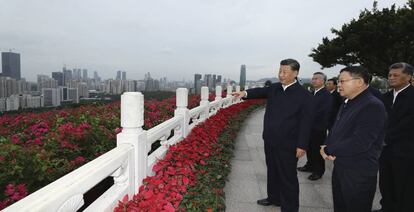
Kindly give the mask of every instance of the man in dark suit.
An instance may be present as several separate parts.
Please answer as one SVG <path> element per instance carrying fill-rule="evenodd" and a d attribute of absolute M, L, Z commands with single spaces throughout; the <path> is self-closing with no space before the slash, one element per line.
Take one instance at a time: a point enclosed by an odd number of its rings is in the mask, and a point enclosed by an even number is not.
<path fill-rule="evenodd" d="M 334 78 L 328 79 L 326 83 L 326 89 L 331 93 L 332 99 L 332 104 L 331 115 L 329 121 L 329 129 L 332 127 L 335 121 L 337 113 L 344 100 L 340 95 L 337 90 L 337 79 L 335 76 Z"/>
<path fill-rule="evenodd" d="M 368 90 L 368 82 L 369 78 L 368 71 L 361 66 L 352 66 L 342 69 L 340 72 L 338 87 L 341 95 L 346 98 L 337 114 L 337 118 L 328 136 L 325 143 L 321 148 L 321 154 L 325 160 L 334 160 L 334 167 L 332 175 L 332 186 L 334 207 L 334 211 L 359 212 L 371 211 L 373 198 L 375 194 L 379 162 L 378 162 L 384 139 L 384 133 L 386 118 L 386 112 L 383 103 Z"/>
<path fill-rule="evenodd" d="M 232 94 L 237 97 L 256 98 L 267 98 L 266 110 L 264 120 L 264 129 L 263 133 L 264 145 L 267 169 L 267 198 L 258 200 L 257 203 L 264 206 L 272 205 L 281 206 L 282 211 L 297 212 L 299 208 L 299 186 L 296 169 L 298 158 L 303 156 L 308 147 L 310 128 L 312 119 L 311 112 L 312 96 L 306 89 L 302 87 L 296 79 L 300 66 L 296 60 L 291 59 L 281 60 L 278 77 L 281 82 L 275 83 L 268 87 L 249 89 L 246 91 L 236 92 Z"/>
<path fill-rule="evenodd" d="M 388 82 L 392 90 L 383 95 L 384 104 L 388 113 L 388 122 L 385 139 L 385 144 L 380 159 L 380 171 L 379 184 L 382 197 L 381 203 L 382 207 L 382 211 L 391 212 L 389 211 L 408 212 L 414 211 L 414 197 L 412 193 L 414 190 L 414 171 L 413 167 L 414 155 L 414 135 L 413 131 L 414 121 L 414 87 L 409 83 L 413 74 L 413 67 L 406 63 L 395 63 L 389 67 Z"/>
<path fill-rule="evenodd" d="M 307 152 L 307 158 L 308 160 L 305 166 L 297 168 L 300 171 L 309 171 L 313 173 L 307 178 L 310 180 L 316 180 L 320 179 L 323 175 L 325 171 L 325 163 L 324 159 L 320 156 L 320 147 L 325 141 L 329 124 L 332 106 L 332 97 L 329 91 L 324 86 L 327 78 L 325 74 L 321 72 L 317 72 L 313 74 L 311 82 L 313 89 L 313 105 L 312 110 L 314 118 L 311 128 L 311 134 L 310 138 L 309 149 Z"/>

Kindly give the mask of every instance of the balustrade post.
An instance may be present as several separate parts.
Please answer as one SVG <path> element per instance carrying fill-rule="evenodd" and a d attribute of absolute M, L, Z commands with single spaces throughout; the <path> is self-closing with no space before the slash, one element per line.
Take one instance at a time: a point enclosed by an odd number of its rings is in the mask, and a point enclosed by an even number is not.
<path fill-rule="evenodd" d="M 219 101 L 219 108 L 222 108 L 222 87 L 220 86 L 216 86 L 215 93 L 216 93 L 215 100 Z"/>
<path fill-rule="evenodd" d="M 226 107 L 230 106 L 233 102 L 233 96 L 231 95 L 233 91 L 233 86 L 229 85 L 228 87 L 227 85 L 227 94 L 226 98 L 228 99 L 226 103 L 226 106 L 224 107 Z"/>
<path fill-rule="evenodd" d="M 203 86 L 201 89 L 201 98 L 200 107 L 201 105 L 203 107 L 203 111 L 201 115 L 201 119 L 204 120 L 208 118 L 209 116 L 209 99 L 208 101 L 209 95 L 209 90 L 207 86 Z"/>
<path fill-rule="evenodd" d="M 121 122 L 122 132 L 117 135 L 117 145 L 128 144 L 134 146 L 133 152 L 129 159 L 127 168 L 129 173 L 128 182 L 130 184 L 128 192 L 130 198 L 137 192 L 139 187 L 142 183 L 142 181 L 147 175 L 147 156 L 148 152 L 147 141 L 147 132 L 143 130 L 144 120 L 144 96 L 139 92 L 125 92 L 121 97 Z M 115 184 L 117 181 L 115 178 Z"/>
<path fill-rule="evenodd" d="M 190 118 L 189 109 L 187 108 L 188 104 L 188 89 L 186 88 L 178 88 L 176 91 L 176 104 L 177 108 L 174 112 L 175 117 L 180 115 L 183 116 L 183 120 L 182 127 L 178 130 L 175 132 L 180 134 L 184 138 L 188 135 L 189 131 L 189 122 Z"/>

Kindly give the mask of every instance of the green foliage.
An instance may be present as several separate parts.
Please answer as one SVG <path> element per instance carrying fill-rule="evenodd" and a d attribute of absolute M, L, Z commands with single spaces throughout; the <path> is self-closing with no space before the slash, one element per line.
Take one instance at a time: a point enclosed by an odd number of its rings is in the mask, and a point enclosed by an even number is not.
<path fill-rule="evenodd" d="M 328 68 L 337 65 L 348 65 L 359 64 L 365 66 L 375 75 L 386 77 L 388 72 L 388 66 L 396 62 L 406 62 L 412 64 L 414 63 L 414 0 L 409 0 L 405 6 L 397 9 L 394 3 L 390 8 L 385 8 L 380 11 L 376 6 L 377 2 L 374 2 L 372 10 L 363 10 L 360 14 L 358 19 L 354 19 L 342 26 L 340 30 L 334 29 L 331 30 L 335 37 L 331 39 L 324 37 L 321 44 L 316 48 L 312 49 L 310 56 L 324 68 Z"/>

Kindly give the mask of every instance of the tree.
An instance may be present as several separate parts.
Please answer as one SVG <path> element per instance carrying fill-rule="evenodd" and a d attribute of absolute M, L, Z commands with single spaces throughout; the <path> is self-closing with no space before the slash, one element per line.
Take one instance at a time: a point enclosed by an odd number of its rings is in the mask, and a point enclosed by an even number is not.
<path fill-rule="evenodd" d="M 357 64 L 363 65 L 376 75 L 386 77 L 388 72 L 388 67 L 395 62 L 406 62 L 412 64 L 414 63 L 414 0 L 409 0 L 406 5 L 400 8 L 396 8 L 395 4 L 389 8 L 385 8 L 380 11 L 377 8 L 377 2 L 374 2 L 372 10 L 364 9 L 360 14 L 358 19 L 352 19 L 349 23 L 345 23 L 340 30 L 332 29 L 331 30 L 335 37 L 331 39 L 324 37 L 318 47 L 312 49 L 311 57 L 322 66 L 322 69 L 332 67 L 339 64 L 347 66 Z"/>

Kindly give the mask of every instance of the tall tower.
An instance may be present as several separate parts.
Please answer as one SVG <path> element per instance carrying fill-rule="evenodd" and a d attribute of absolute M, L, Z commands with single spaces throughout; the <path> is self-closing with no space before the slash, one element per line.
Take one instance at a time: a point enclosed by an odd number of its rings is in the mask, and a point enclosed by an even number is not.
<path fill-rule="evenodd" d="M 200 74 L 195 74 L 194 77 L 194 93 L 197 94 L 201 94 L 201 81 L 202 75 Z"/>
<path fill-rule="evenodd" d="M 20 80 L 21 78 L 21 71 L 20 58 L 20 54 L 11 52 L 2 52 L 2 72 L 3 76 L 7 76 L 17 80 Z"/>
<path fill-rule="evenodd" d="M 240 80 L 239 84 L 242 89 L 244 89 L 244 88 L 246 84 L 246 65 L 241 65 L 240 76 Z"/>

